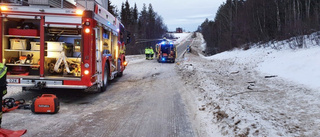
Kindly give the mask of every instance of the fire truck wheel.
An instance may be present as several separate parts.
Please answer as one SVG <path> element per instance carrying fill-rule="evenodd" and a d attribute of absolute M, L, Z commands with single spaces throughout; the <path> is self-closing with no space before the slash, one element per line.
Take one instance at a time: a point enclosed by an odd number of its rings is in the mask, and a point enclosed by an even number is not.
<path fill-rule="evenodd" d="M 108 85 L 109 70 L 109 68 L 108 64 L 105 64 L 104 73 L 103 81 L 102 92 L 105 91 Z"/>
<path fill-rule="evenodd" d="M 117 76 L 120 77 L 124 76 L 123 75 L 123 72 L 118 72 Z M 121 60 L 119 58 L 118 60 L 118 64 L 121 64 Z M 121 71 L 120 67 L 120 65 L 118 69 L 119 70 Z"/>
<path fill-rule="evenodd" d="M 120 77 L 124 76 L 123 75 L 123 72 L 119 72 L 118 75 Z"/>
<path fill-rule="evenodd" d="M 28 91 L 27 88 L 28 87 L 22 87 L 22 91 Z"/>

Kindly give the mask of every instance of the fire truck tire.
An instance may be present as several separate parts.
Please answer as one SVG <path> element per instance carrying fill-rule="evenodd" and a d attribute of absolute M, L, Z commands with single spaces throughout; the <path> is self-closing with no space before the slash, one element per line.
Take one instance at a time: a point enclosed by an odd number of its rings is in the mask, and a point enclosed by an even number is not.
<path fill-rule="evenodd" d="M 27 88 L 28 87 L 22 87 L 22 91 L 28 91 Z"/>
<path fill-rule="evenodd" d="M 118 75 L 120 77 L 124 76 L 123 75 L 123 72 L 119 72 Z"/>
<path fill-rule="evenodd" d="M 122 72 L 118 72 L 117 76 L 120 77 L 124 76 L 123 75 L 123 70 Z M 118 60 L 118 64 L 121 64 L 121 60 L 119 58 Z M 120 65 L 118 70 L 121 71 L 120 67 Z"/>
<path fill-rule="evenodd" d="M 108 85 L 109 70 L 109 67 L 107 63 L 105 65 L 104 71 L 103 84 L 102 89 L 101 87 L 102 92 L 106 90 Z"/>
<path fill-rule="evenodd" d="M 175 63 L 175 59 L 174 60 L 173 58 L 172 63 Z"/>

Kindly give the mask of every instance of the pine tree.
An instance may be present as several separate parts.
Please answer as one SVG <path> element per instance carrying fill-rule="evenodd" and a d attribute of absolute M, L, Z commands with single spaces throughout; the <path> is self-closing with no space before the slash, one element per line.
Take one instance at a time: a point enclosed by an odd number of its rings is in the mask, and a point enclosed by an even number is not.
<path fill-rule="evenodd" d="M 108 11 L 113 15 L 116 17 L 118 17 L 119 16 L 117 12 L 118 12 L 116 6 L 112 5 L 111 1 L 109 0 L 108 3 Z"/>
<path fill-rule="evenodd" d="M 131 23 L 131 16 L 130 5 L 128 1 L 128 0 L 124 3 L 126 4 L 122 3 L 121 10 L 121 21 L 126 27 L 130 27 Z"/>
<path fill-rule="evenodd" d="M 149 4 L 148 11 L 148 15 L 147 19 L 148 17 L 147 31 L 147 35 L 149 39 L 155 38 L 155 34 L 156 32 L 154 31 L 155 25 L 155 17 L 156 15 L 151 4 Z"/>
<path fill-rule="evenodd" d="M 134 24 L 137 24 L 138 18 L 138 11 L 136 3 L 135 2 L 134 9 L 132 11 L 132 19 Z"/>

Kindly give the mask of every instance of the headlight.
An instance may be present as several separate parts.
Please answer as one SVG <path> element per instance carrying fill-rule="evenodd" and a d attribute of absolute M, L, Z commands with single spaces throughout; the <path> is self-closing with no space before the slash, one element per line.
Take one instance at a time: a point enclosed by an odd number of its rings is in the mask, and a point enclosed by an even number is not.
<path fill-rule="evenodd" d="M 83 14 L 83 11 L 81 10 L 76 10 L 76 14 L 81 15 Z"/>
<path fill-rule="evenodd" d="M 127 66 L 128 63 L 125 61 L 123 63 L 124 66 Z"/>
<path fill-rule="evenodd" d="M 7 7 L 3 6 L 1 6 L 1 10 L 3 11 L 7 11 L 9 9 Z"/>
<path fill-rule="evenodd" d="M 84 73 L 86 75 L 90 74 L 89 73 L 89 70 L 85 70 Z"/>
<path fill-rule="evenodd" d="M 86 28 L 85 31 L 85 33 L 90 33 L 90 29 L 88 28 Z"/>

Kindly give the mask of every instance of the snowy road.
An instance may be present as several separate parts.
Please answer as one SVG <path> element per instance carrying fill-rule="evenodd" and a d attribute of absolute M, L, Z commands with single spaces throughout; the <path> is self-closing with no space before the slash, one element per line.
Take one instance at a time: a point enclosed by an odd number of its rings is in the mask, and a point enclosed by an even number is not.
<path fill-rule="evenodd" d="M 188 38 L 186 40 L 177 46 L 177 51 L 178 57 L 182 56 L 186 50 L 188 46 L 190 46 L 192 44 L 192 40 L 194 39 Z"/>
<path fill-rule="evenodd" d="M 159 63 L 155 60 L 145 60 L 144 55 L 130 56 L 126 57 L 129 64 L 122 77 L 114 80 L 109 86 L 105 92 L 93 94 L 67 90 L 53 91 L 46 91 L 56 94 L 61 101 L 61 108 L 58 114 L 50 115 L 42 114 L 32 114 L 30 110 L 15 110 L 3 115 L 2 128 L 15 130 L 28 129 L 26 137 L 55 137 L 66 136 L 77 137 L 81 136 L 108 137 L 128 136 L 141 137 L 182 137 L 197 136 L 201 137 L 238 136 L 320 136 L 320 104 L 319 100 L 320 94 L 317 90 L 290 81 L 279 76 L 269 77 L 275 75 L 262 73 L 257 69 L 264 62 L 266 57 L 273 59 L 274 54 L 281 51 L 251 49 L 244 51 L 237 50 L 223 53 L 210 57 L 204 57 L 197 53 L 202 53 L 202 47 L 203 43 L 201 33 L 194 39 L 188 38 L 177 47 L 178 56 L 177 63 Z M 10 87 L 5 97 L 22 98 L 30 101 L 35 97 L 44 92 L 21 92 L 21 88 Z M 192 48 L 192 52 L 181 55 L 189 44 Z"/>
<path fill-rule="evenodd" d="M 143 136 L 172 137 L 179 136 L 184 137 L 193 136 L 197 136 L 193 129 L 192 125 L 180 93 L 187 91 L 175 70 L 175 64 L 169 63 L 159 63 L 155 60 L 145 60 L 143 55 L 128 57 L 129 64 L 122 77 L 115 80 L 111 83 L 105 92 L 96 94 L 80 93 L 76 91 L 69 91 L 65 90 L 57 91 L 47 91 L 47 92 L 56 94 L 61 102 L 61 107 L 59 113 L 54 115 L 40 114 L 32 114 L 30 110 L 15 110 L 3 115 L 2 127 L 8 129 L 16 130 L 23 129 L 27 129 L 26 137 L 43 137 L 50 136 L 54 137 L 61 136 L 74 136 L 72 137 L 87 136 L 103 137 L 110 136 L 135 136 L 139 137 Z M 23 98 L 30 102 L 36 96 L 43 92 L 21 92 L 21 88 L 11 87 L 9 89 L 10 94 L 4 97 L 13 97 L 17 99 Z M 191 40 L 187 40 L 179 49 L 179 54 L 183 53 L 181 48 L 190 44 Z"/>

